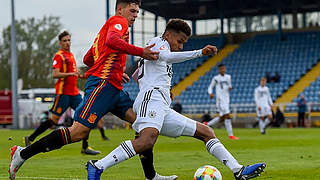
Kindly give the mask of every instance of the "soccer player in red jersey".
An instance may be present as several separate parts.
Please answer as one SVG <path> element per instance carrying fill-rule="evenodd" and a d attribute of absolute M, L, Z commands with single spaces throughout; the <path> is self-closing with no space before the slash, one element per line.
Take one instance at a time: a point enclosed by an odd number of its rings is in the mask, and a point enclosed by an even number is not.
<path fill-rule="evenodd" d="M 139 12 L 140 0 L 117 0 L 116 5 L 116 15 L 112 17 L 107 21 L 98 34 L 92 46 L 84 58 L 85 64 L 89 66 L 90 70 L 85 74 L 88 79 L 85 88 L 85 95 L 83 100 L 77 108 L 74 117 L 75 123 L 69 128 L 63 128 L 55 131 L 36 142 L 25 148 L 18 146 L 11 147 L 11 159 L 9 171 L 10 178 L 14 179 L 16 173 L 25 160 L 41 152 L 47 152 L 56 149 L 58 149 L 67 144 L 79 141 L 87 136 L 91 129 L 95 127 L 99 119 L 107 113 L 110 112 L 124 120 L 133 123 L 136 118 L 136 116 L 132 109 L 133 102 L 129 97 L 128 93 L 122 90 L 122 79 L 128 80 L 128 76 L 124 73 L 124 69 L 127 54 L 138 56 L 150 60 L 156 60 L 159 53 L 151 50 L 154 45 L 152 45 L 142 48 L 128 44 L 129 36 L 128 27 L 132 26 Z M 147 179 L 169 179 L 165 177 L 161 178 L 152 168 L 153 172 L 149 173 L 154 177 L 147 177 Z M 145 154 L 141 153 L 143 156 L 152 155 L 152 150 Z M 173 175 L 170 179 L 174 179 L 177 177 Z M 125 152 L 128 147 L 123 147 Z M 152 159 L 146 160 L 152 163 Z"/>
<path fill-rule="evenodd" d="M 49 111 L 51 112 L 51 116 L 48 120 L 41 122 L 40 126 L 29 136 L 25 136 L 24 138 L 26 146 L 30 145 L 33 140 L 38 136 L 54 125 L 58 124 L 59 119 L 66 110 L 70 107 L 75 110 L 82 100 L 82 98 L 77 87 L 77 78 L 83 78 L 83 76 L 78 72 L 76 62 L 73 54 L 70 50 L 71 42 L 71 36 L 67 31 L 63 31 L 58 37 L 61 48 L 55 55 L 53 59 L 53 64 L 52 77 L 57 79 L 55 87 L 56 90 L 54 103 L 52 107 Z M 85 154 L 89 154 L 94 155 L 101 153 L 94 150 L 88 146 L 88 136 L 83 139 L 82 149 L 81 152 Z"/>

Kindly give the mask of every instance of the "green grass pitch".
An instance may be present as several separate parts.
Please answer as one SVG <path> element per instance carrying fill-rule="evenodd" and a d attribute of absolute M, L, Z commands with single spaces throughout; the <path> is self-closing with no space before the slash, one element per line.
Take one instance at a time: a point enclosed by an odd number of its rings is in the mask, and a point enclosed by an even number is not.
<path fill-rule="evenodd" d="M 227 138 L 225 129 L 216 129 L 215 131 L 220 140 L 225 146 L 236 158 L 240 163 L 246 165 L 258 162 L 265 162 L 267 166 L 264 173 L 257 180 L 275 179 L 284 180 L 320 180 L 320 129 L 268 129 L 266 135 L 260 135 L 257 129 L 234 129 L 234 134 L 241 138 L 236 141 Z M 89 142 L 91 146 L 98 150 L 102 150 L 102 154 L 97 156 L 89 156 L 80 154 L 81 143 L 77 143 L 66 146 L 59 150 L 47 153 L 43 153 L 29 159 L 22 167 L 19 171 L 16 179 L 56 179 L 60 180 L 69 179 L 86 179 L 85 163 L 91 159 L 100 159 L 116 147 L 124 140 L 131 139 L 134 135 L 133 130 L 107 130 L 106 133 L 111 139 L 111 141 L 102 141 L 99 133 L 96 129 L 91 132 Z M 187 137 L 182 137 L 175 139 L 161 136 L 158 140 L 154 150 L 154 161 L 157 172 L 164 175 L 174 174 L 178 175 L 180 180 L 192 180 L 193 175 L 197 168 L 203 165 L 212 165 L 218 168 L 222 174 L 224 180 L 230 180 L 234 179 L 231 171 L 209 154 L 206 150 L 204 144 L 200 141 Z M 33 131 L 27 130 L 0 130 L 0 179 L 8 179 L 9 151 L 10 147 L 16 144 L 22 145 L 22 137 L 29 134 Z M 102 179 L 109 180 L 140 180 L 144 179 L 143 173 L 140 162 L 137 156 L 105 171 L 102 176 Z"/>

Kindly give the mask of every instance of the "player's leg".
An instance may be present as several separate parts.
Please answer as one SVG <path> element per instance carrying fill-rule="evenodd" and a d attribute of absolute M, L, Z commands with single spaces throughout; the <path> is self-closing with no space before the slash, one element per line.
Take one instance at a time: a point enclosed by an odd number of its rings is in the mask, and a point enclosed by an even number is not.
<path fill-rule="evenodd" d="M 24 162 L 24 161 L 41 152 L 46 152 L 61 148 L 63 146 L 70 143 L 77 142 L 86 137 L 92 128 L 95 127 L 97 118 L 99 119 L 108 112 L 110 108 L 113 104 L 113 98 L 118 92 L 104 92 L 111 88 L 105 87 L 106 83 L 105 80 L 89 78 L 86 84 L 86 92 L 85 96 L 83 100 L 77 108 L 75 112 L 74 118 L 75 122 L 73 124 L 70 128 L 64 128 L 58 129 L 25 148 L 18 147 L 16 146 L 12 147 L 11 156 L 11 160 L 9 170 L 9 172 L 11 179 L 15 179 L 15 174 Z M 108 94 L 111 99 L 105 100 Z"/>
<path fill-rule="evenodd" d="M 261 134 L 265 134 L 265 117 L 260 117 L 259 120 L 259 126 L 260 132 Z"/>
<path fill-rule="evenodd" d="M 136 118 L 136 113 L 132 110 L 133 102 L 130 98 L 128 93 L 125 91 L 121 91 L 119 101 L 114 107 L 114 108 L 111 112 L 118 117 L 132 124 L 135 122 Z M 139 154 L 139 156 L 144 172 L 145 176 L 147 180 L 172 180 L 177 178 L 177 176 L 176 175 L 166 176 L 159 175 L 155 170 L 153 163 L 153 150 L 151 149 L 147 149 L 149 150 L 144 151 Z M 138 138 L 140 134 L 137 134 L 136 138 Z"/>
<path fill-rule="evenodd" d="M 205 124 L 206 125 L 210 126 L 214 126 L 216 124 L 220 121 L 220 117 L 218 116 L 214 118 Z"/>
<path fill-rule="evenodd" d="M 235 175 L 236 179 L 240 179 L 243 177 L 253 177 L 257 176 L 262 172 L 265 165 L 264 163 L 259 163 L 252 166 L 245 167 L 238 162 L 224 146 L 215 135 L 213 130 L 207 126 L 195 121 L 175 112 L 170 112 L 164 121 L 162 129 L 160 133 L 161 134 L 173 137 L 184 136 L 191 136 L 203 141 L 206 145 L 208 152 L 229 168 Z"/>
<path fill-rule="evenodd" d="M 88 133 L 88 135 L 82 139 L 82 144 L 81 153 L 83 154 L 92 155 L 96 155 L 101 153 L 102 152 L 92 149 L 94 148 L 89 147 L 88 138 L 89 140 L 89 134 L 91 133 Z M 77 110 L 76 109 L 80 104 L 82 102 L 82 98 L 80 94 L 73 96 L 69 96 L 70 98 L 70 106 L 73 110 Z"/>
<path fill-rule="evenodd" d="M 102 117 L 99 121 L 97 126 L 101 135 L 101 137 L 102 139 L 107 141 L 110 140 L 105 134 L 105 132 L 104 121 Z"/>
<path fill-rule="evenodd" d="M 26 145 L 27 146 L 31 144 L 31 142 L 35 140 L 36 138 L 37 137 L 48 129 L 52 127 L 53 125 L 58 124 L 59 119 L 61 115 L 65 112 L 68 107 L 69 103 L 69 96 L 65 95 L 56 95 L 53 106 L 52 107 L 49 111 L 51 114 L 48 119 L 42 122 L 41 123 L 39 127 L 29 136 L 25 136 L 24 140 Z"/>
<path fill-rule="evenodd" d="M 224 115 L 223 114 L 224 118 L 223 117 L 225 125 L 228 135 L 229 138 L 235 140 L 239 139 L 238 137 L 234 136 L 233 131 L 232 122 L 231 118 L 230 113 Z M 227 110 L 226 112 L 228 112 Z"/>
<path fill-rule="evenodd" d="M 88 180 L 99 180 L 101 175 L 103 171 L 110 167 L 120 163 L 140 153 L 153 148 L 153 146 L 155 143 L 159 134 L 159 131 L 155 128 L 149 127 L 142 130 L 139 137 L 133 140 L 128 140 L 123 142 L 116 148 L 110 153 L 102 159 L 98 160 L 99 161 L 90 160 L 87 164 L 88 176 Z"/>

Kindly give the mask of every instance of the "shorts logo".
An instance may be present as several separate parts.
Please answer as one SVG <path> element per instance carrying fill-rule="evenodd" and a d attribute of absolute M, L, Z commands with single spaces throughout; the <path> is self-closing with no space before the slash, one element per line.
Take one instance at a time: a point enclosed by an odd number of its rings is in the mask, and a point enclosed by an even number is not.
<path fill-rule="evenodd" d="M 121 24 L 117 24 L 114 26 L 117 30 L 121 31 L 122 29 L 122 28 Z"/>
<path fill-rule="evenodd" d="M 152 118 L 156 117 L 156 112 L 154 111 L 149 111 L 148 115 L 151 119 Z"/>
<path fill-rule="evenodd" d="M 60 107 L 58 108 L 57 109 L 57 113 L 61 113 L 62 112 L 62 108 Z"/>
<path fill-rule="evenodd" d="M 57 61 L 55 59 L 53 62 L 53 65 L 56 65 L 57 63 Z"/>
<path fill-rule="evenodd" d="M 94 123 L 97 117 L 95 114 L 90 114 L 89 118 L 88 119 L 89 123 Z"/>

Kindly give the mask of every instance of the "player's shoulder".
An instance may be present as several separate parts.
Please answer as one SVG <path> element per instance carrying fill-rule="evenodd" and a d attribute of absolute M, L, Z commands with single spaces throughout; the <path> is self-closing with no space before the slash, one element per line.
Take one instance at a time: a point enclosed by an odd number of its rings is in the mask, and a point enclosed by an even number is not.
<path fill-rule="evenodd" d="M 58 59 L 62 59 L 63 54 L 63 50 L 59 49 L 61 50 L 58 50 L 55 54 L 53 59 L 58 60 Z"/>
<path fill-rule="evenodd" d="M 116 27 L 119 31 L 120 27 L 121 29 L 126 27 L 127 29 L 128 27 L 128 22 L 124 17 L 120 16 L 112 16 L 109 20 L 108 18 L 106 25 L 113 26 L 111 25 L 115 25 L 115 29 Z M 126 26 L 124 27 L 121 26 Z"/>
<path fill-rule="evenodd" d="M 154 45 L 156 46 L 152 49 L 156 50 L 154 49 L 159 50 L 169 50 L 169 45 L 167 41 L 160 36 L 156 37 L 155 37 L 151 39 L 150 40 L 147 44 L 148 45 L 156 44 Z"/>
<path fill-rule="evenodd" d="M 231 78 L 231 75 L 230 74 L 226 74 L 225 75 L 227 78 Z"/>

